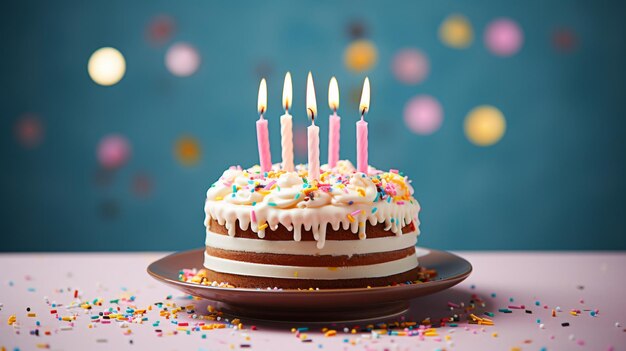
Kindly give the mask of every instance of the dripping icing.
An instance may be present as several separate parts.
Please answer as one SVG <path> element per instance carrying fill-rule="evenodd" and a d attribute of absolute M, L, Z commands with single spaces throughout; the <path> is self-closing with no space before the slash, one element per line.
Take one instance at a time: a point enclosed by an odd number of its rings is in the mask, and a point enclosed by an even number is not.
<path fill-rule="evenodd" d="M 226 228 L 230 236 L 235 236 L 237 223 L 241 230 L 251 229 L 260 238 L 264 238 L 266 229 L 275 230 L 281 225 L 293 232 L 293 241 L 301 241 L 302 230 L 311 231 L 319 249 L 323 248 L 326 240 L 326 232 L 329 226 L 335 231 L 340 229 L 349 230 L 361 239 L 367 239 L 366 227 L 368 223 L 373 226 L 383 222 L 385 230 L 402 236 L 402 228 L 411 223 L 418 227 L 417 215 L 420 209 L 418 202 L 412 196 L 413 190 L 407 178 L 393 172 L 381 172 L 371 168 L 370 174 L 366 175 L 355 171 L 349 161 L 339 161 L 338 166 L 332 169 L 322 165 L 323 173 L 318 184 L 308 184 L 306 180 L 306 167 L 298 165 L 295 172 L 283 172 L 277 164 L 267 176 L 260 174 L 257 166 L 244 170 L 239 167 L 232 167 L 224 172 L 221 178 L 208 189 L 205 205 L 205 224 L 208 228 L 209 219 L 214 219 Z M 350 214 L 359 211 L 354 217 Z"/>

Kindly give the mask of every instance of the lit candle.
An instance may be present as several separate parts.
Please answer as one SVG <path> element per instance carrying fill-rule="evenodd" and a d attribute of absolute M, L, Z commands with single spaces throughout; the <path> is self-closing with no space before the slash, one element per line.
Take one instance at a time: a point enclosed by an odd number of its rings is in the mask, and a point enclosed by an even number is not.
<path fill-rule="evenodd" d="M 370 93 L 370 87 L 369 80 L 366 76 L 363 87 L 360 104 L 361 119 L 356 123 L 357 131 L 357 171 L 368 174 L 368 127 L 367 122 L 364 121 L 364 115 L 369 111 Z"/>
<path fill-rule="evenodd" d="M 290 73 L 288 71 L 284 80 L 282 104 L 285 110 L 285 114 L 281 116 L 280 120 L 281 128 L 282 165 L 285 171 L 294 171 L 293 150 L 292 116 L 288 113 L 292 102 L 292 82 Z"/>
<path fill-rule="evenodd" d="M 311 72 L 309 72 L 307 80 L 306 99 L 307 114 L 311 120 L 311 124 L 308 128 L 308 178 L 310 182 L 319 179 L 320 170 L 319 149 L 319 127 L 315 125 L 315 118 L 317 113 L 316 100 L 312 76 Z"/>
<path fill-rule="evenodd" d="M 328 156 L 328 163 L 329 167 L 333 168 L 336 166 L 339 159 L 340 141 L 340 123 L 341 119 L 337 114 L 337 110 L 339 106 L 339 93 L 337 81 L 335 77 L 332 77 L 329 86 L 329 90 L 328 99 L 330 108 L 333 110 L 333 114 L 329 116 L 329 133 Z"/>
<path fill-rule="evenodd" d="M 265 113 L 267 106 L 267 88 L 265 79 L 262 79 L 259 87 L 258 100 L 258 112 L 260 116 L 256 123 L 258 147 L 261 170 L 263 172 L 269 172 L 272 166 L 269 140 L 268 125 L 268 121 L 264 119 L 263 114 Z"/>

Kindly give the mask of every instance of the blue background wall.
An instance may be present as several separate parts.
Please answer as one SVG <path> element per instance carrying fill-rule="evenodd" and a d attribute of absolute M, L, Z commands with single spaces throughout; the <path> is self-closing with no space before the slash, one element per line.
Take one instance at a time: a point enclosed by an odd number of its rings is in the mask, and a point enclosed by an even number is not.
<path fill-rule="evenodd" d="M 279 123 L 282 77 L 287 70 L 292 71 L 295 92 L 293 113 L 299 127 L 305 127 L 304 93 L 306 73 L 311 69 L 316 80 L 322 137 L 322 155 L 326 155 L 327 82 L 332 75 L 338 76 L 342 98 L 342 157 L 355 159 L 353 123 L 358 115 L 350 95 L 359 90 L 366 74 L 372 83 L 370 162 L 380 168 L 400 168 L 413 179 L 417 197 L 423 207 L 421 245 L 446 249 L 626 249 L 624 218 L 626 211 L 625 164 L 626 132 L 626 32 L 624 3 L 561 0 L 549 1 L 393 1 L 211 2 L 131 1 L 116 0 L 103 2 L 55 1 L 20 1 L 5 5 L 0 17 L 2 39 L 0 113 L 0 221 L 2 225 L 0 250 L 177 250 L 204 245 L 203 206 L 205 189 L 231 164 L 251 165 L 258 162 L 255 145 L 256 94 L 261 73 L 268 78 L 270 130 L 274 160 L 279 160 Z M 477 147 L 466 139 L 462 124 L 469 110 L 481 104 L 494 105 L 504 113 L 508 129 L 501 142 L 489 147 Z M 417 94 L 430 94 L 442 103 L 445 118 L 440 129 L 427 137 L 407 131 L 402 116 L 405 103 Z M 503 16 L 516 20 L 526 36 L 520 53 L 506 58 L 495 56 L 486 49 L 482 38 L 488 22 Z M 110 88 L 94 84 L 87 72 L 87 60 L 96 49 L 110 45 L 121 51 L 127 62 L 126 76 Z M 408 86 L 397 81 L 390 70 L 394 54 L 402 48 L 417 48 L 428 56 L 431 69 L 425 82 Z M 344 65 L 343 52 L 354 38 L 348 28 L 357 22 L 378 50 L 377 64 L 367 72 L 353 73 Z M 128 163 L 115 172 L 101 171 L 95 151 L 101 139 L 114 132 L 127 138 L 133 151 Z M 475 39 L 469 48 L 459 51 L 443 45 L 436 33 L 442 21 L 451 13 L 463 13 L 472 23 Z M 191 77 L 176 77 L 168 71 L 163 61 L 168 47 L 182 40 L 196 47 L 203 62 Z M 23 147 L 16 137 L 15 126 L 24 114 L 36 115 L 45 133 L 38 147 Z M 173 150 L 176 140 L 185 135 L 196 139 L 201 148 L 200 161 L 191 167 L 180 164 Z M 157 15 L 168 15 L 176 25 L 170 36 L 159 46 L 146 39 L 146 29 Z M 566 53 L 555 48 L 552 38 L 555 28 L 569 28 L 577 40 L 574 48 Z M 137 176 L 152 185 L 147 194 L 137 196 Z M 301 153 L 296 161 L 307 162 Z"/>

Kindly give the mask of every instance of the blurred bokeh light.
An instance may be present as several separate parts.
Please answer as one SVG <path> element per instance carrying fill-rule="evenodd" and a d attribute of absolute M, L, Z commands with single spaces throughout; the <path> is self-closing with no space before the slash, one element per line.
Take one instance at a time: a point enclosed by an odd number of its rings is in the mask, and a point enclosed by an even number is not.
<path fill-rule="evenodd" d="M 352 20 L 347 27 L 348 37 L 354 40 L 358 39 L 361 39 L 368 36 L 368 30 L 366 25 L 363 20 Z"/>
<path fill-rule="evenodd" d="M 409 100 L 404 109 L 404 120 L 408 128 L 413 132 L 420 135 L 428 135 L 433 133 L 439 129 L 443 120 L 443 111 L 440 103 L 436 99 L 431 96 L 425 95 L 419 95 Z"/>
<path fill-rule="evenodd" d="M 465 120 L 465 132 L 468 140 L 478 146 L 489 146 L 498 142 L 504 135 L 506 128 L 506 121 L 502 112 L 495 107 L 484 105 L 475 108 L 469 112 Z"/>
<path fill-rule="evenodd" d="M 507 18 L 501 18 L 495 20 L 489 24 L 485 32 L 484 39 L 486 47 L 494 54 L 496 55 L 505 57 L 514 55 L 520 50 L 523 44 L 524 38 L 522 30 L 516 22 Z"/>
<path fill-rule="evenodd" d="M 376 47 L 373 42 L 363 39 L 357 40 L 349 44 L 344 53 L 344 61 L 347 68 L 355 72 L 361 72 L 371 70 L 377 62 L 378 54 Z"/>
<path fill-rule="evenodd" d="M 176 158 L 182 165 L 187 166 L 191 166 L 196 165 L 199 161 L 201 157 L 201 148 L 199 143 L 197 139 L 191 136 L 183 136 L 178 139 L 175 144 L 174 149 L 174 153 Z"/>
<path fill-rule="evenodd" d="M 307 134 L 304 128 L 300 128 L 294 129 L 293 134 L 294 132 L 294 152 L 297 157 L 302 158 L 306 157 L 307 153 Z"/>
<path fill-rule="evenodd" d="M 146 34 L 148 41 L 152 44 L 156 46 L 160 46 L 164 44 L 170 40 L 173 35 L 175 31 L 175 23 L 172 17 L 168 15 L 162 14 L 161 15 L 155 16 L 148 25 Z"/>
<path fill-rule="evenodd" d="M 123 77 L 126 71 L 126 63 L 124 57 L 117 49 L 110 47 L 106 47 L 96 50 L 90 57 L 88 63 L 88 72 L 92 80 L 99 85 L 110 86 L 119 82 Z"/>
<path fill-rule="evenodd" d="M 101 201 L 97 209 L 100 217 L 106 220 L 113 220 L 118 218 L 121 212 L 119 201 L 114 199 L 110 198 Z"/>
<path fill-rule="evenodd" d="M 101 166 L 106 169 L 114 169 L 122 167 L 127 162 L 130 157 L 131 151 L 130 145 L 128 141 L 124 136 L 117 134 L 112 134 L 106 136 L 100 140 L 97 149 L 97 154 L 98 160 Z"/>
<path fill-rule="evenodd" d="M 395 54 L 392 64 L 392 71 L 394 75 L 399 81 L 409 85 L 417 84 L 423 81 L 427 77 L 429 69 L 429 64 L 428 59 L 420 50 L 414 49 L 404 49 Z"/>
<path fill-rule="evenodd" d="M 199 54 L 195 47 L 187 43 L 176 43 L 167 50 L 165 61 L 166 67 L 173 75 L 181 77 L 186 77 L 195 73 L 199 68 L 201 59 Z"/>
<path fill-rule="evenodd" d="M 439 29 L 439 37 L 444 44 L 452 48 L 461 49 L 467 48 L 473 42 L 473 31 L 472 26 L 468 19 L 464 15 L 458 14 L 451 14 L 442 23 Z"/>
<path fill-rule="evenodd" d="M 153 190 L 154 184 L 153 178 L 148 174 L 143 172 L 141 172 L 134 175 L 132 182 L 132 187 L 133 193 L 139 197 L 147 197 L 151 194 Z"/>
<path fill-rule="evenodd" d="M 578 39 L 576 35 L 571 28 L 557 28 L 552 34 L 552 42 L 555 48 L 559 51 L 566 53 L 572 52 L 577 48 L 578 44 Z"/>
<path fill-rule="evenodd" d="M 19 117 L 16 123 L 15 127 L 15 131 L 16 137 L 20 144 L 27 148 L 33 148 L 38 146 L 43 141 L 44 133 L 44 128 L 40 119 L 37 115 L 31 113 L 27 113 Z"/>

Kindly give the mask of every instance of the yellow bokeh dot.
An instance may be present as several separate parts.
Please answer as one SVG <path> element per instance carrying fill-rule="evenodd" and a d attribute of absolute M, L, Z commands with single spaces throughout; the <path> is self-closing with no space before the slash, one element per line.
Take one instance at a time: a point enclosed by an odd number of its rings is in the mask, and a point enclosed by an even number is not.
<path fill-rule="evenodd" d="M 346 49 L 344 53 L 344 61 L 347 68 L 353 71 L 358 72 L 366 71 L 372 68 L 377 63 L 377 50 L 374 44 L 368 40 L 358 40 L 351 43 Z"/>
<path fill-rule="evenodd" d="M 201 154 L 201 150 L 199 142 L 195 138 L 187 136 L 184 136 L 177 140 L 175 144 L 174 153 L 178 161 L 182 164 L 186 166 L 190 166 L 194 165 L 199 161 Z"/>
<path fill-rule="evenodd" d="M 469 112 L 465 120 L 464 129 L 468 140 L 478 146 L 489 146 L 498 142 L 504 135 L 506 128 L 506 121 L 501 111 L 494 107 L 488 105 L 484 105 L 475 108 Z"/>
<path fill-rule="evenodd" d="M 468 47 L 471 43 L 473 39 L 473 32 L 471 24 L 465 16 L 458 14 L 452 14 L 443 21 L 439 29 L 439 37 L 444 44 L 452 48 L 461 49 Z"/>
<path fill-rule="evenodd" d="M 94 52 L 89 59 L 88 64 L 88 71 L 89 75 L 94 82 L 100 85 L 109 86 L 116 84 L 123 78 L 126 70 L 126 63 L 124 57 L 117 49 L 110 47 L 103 47 Z"/>

